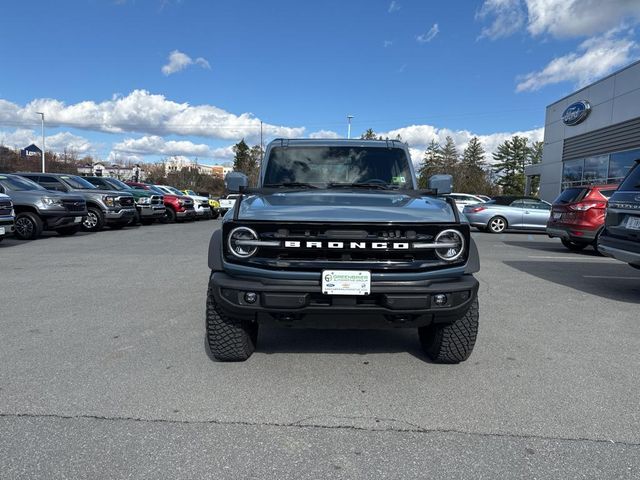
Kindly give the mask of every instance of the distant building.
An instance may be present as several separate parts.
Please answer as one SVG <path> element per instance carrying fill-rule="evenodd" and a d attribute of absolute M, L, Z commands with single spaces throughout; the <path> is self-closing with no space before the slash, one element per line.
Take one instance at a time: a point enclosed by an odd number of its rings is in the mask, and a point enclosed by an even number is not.
<path fill-rule="evenodd" d="M 182 171 L 185 168 L 191 171 L 197 171 L 202 174 L 214 176 L 222 178 L 229 172 L 234 169 L 228 165 L 204 165 L 183 156 L 174 156 L 169 158 L 165 163 L 166 174 Z"/>
<path fill-rule="evenodd" d="M 146 178 L 146 173 L 140 165 L 136 164 L 132 167 L 128 167 L 117 164 L 108 164 L 101 162 L 97 162 L 92 164 L 85 164 L 84 166 L 78 167 L 78 174 L 82 176 L 99 176 L 116 178 L 121 180 L 144 181 Z"/>

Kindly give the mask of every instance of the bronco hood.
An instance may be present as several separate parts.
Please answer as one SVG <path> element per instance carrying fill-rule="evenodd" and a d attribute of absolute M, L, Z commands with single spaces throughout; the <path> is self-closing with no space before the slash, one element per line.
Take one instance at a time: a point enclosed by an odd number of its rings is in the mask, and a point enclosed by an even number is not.
<path fill-rule="evenodd" d="M 341 191 L 331 190 L 315 191 L 303 190 L 249 195 L 244 197 L 240 207 L 238 218 L 243 220 L 326 222 L 409 222 L 442 223 L 455 222 L 455 215 L 451 207 L 446 201 L 430 196 L 418 197 L 397 191 Z"/>

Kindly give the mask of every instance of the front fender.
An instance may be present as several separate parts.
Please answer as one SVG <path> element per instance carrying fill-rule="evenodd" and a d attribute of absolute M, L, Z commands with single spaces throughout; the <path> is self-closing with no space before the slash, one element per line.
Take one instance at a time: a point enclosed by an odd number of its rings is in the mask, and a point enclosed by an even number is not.
<path fill-rule="evenodd" d="M 465 274 L 477 273 L 480 269 L 480 264 L 479 253 L 475 242 L 473 238 L 470 238 L 469 253 L 467 263 L 465 269 Z"/>
<path fill-rule="evenodd" d="M 213 232 L 212 236 L 210 240 L 208 254 L 208 264 L 209 268 L 213 271 L 223 271 L 222 256 L 222 229 L 220 228 Z"/>

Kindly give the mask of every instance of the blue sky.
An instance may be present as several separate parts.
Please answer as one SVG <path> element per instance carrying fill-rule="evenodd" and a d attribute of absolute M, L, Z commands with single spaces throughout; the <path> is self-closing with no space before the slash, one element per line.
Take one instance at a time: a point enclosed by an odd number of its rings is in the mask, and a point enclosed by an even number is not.
<path fill-rule="evenodd" d="M 354 114 L 353 135 L 370 128 L 382 134 L 401 134 L 417 155 L 431 139 L 442 140 L 449 133 L 462 148 L 471 135 L 480 135 L 488 151 L 513 132 L 522 132 L 534 140 L 541 139 L 545 106 L 570 92 L 639 58 L 638 36 L 634 29 L 640 18 L 640 1 L 609 0 L 605 9 L 597 0 L 502 0 L 468 1 L 351 0 L 314 2 L 287 1 L 101 0 L 53 1 L 26 1 L 4 4 L 0 37 L 0 143 L 19 147 L 40 135 L 37 111 L 46 112 L 48 144 L 57 150 L 68 148 L 105 159 L 155 161 L 167 155 L 184 155 L 208 164 L 230 160 L 230 146 L 244 136 L 252 143 L 258 142 L 259 122 L 264 121 L 266 140 L 275 136 L 346 136 L 346 114 Z"/>

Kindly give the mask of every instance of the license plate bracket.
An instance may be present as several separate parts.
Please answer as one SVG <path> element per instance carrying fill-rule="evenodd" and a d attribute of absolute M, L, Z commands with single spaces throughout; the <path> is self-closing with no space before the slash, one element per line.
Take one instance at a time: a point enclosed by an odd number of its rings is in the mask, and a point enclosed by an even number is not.
<path fill-rule="evenodd" d="M 322 293 L 330 295 L 354 295 L 361 296 L 370 294 L 371 280 L 371 275 L 370 271 L 362 270 L 322 270 Z"/>

